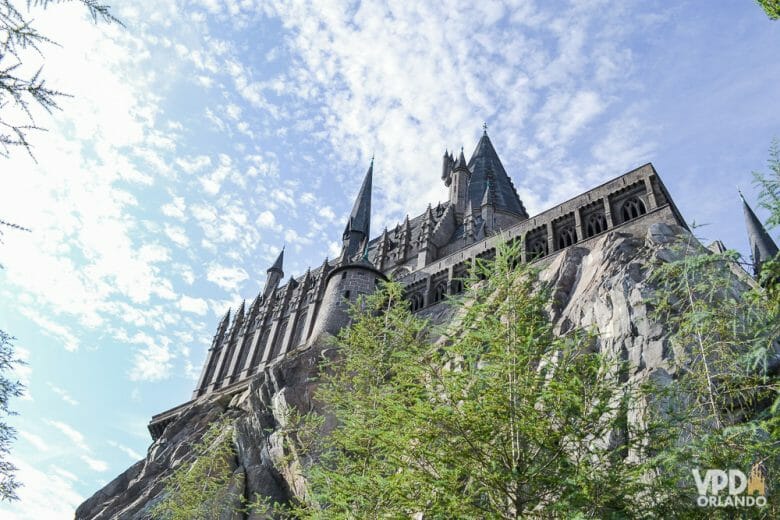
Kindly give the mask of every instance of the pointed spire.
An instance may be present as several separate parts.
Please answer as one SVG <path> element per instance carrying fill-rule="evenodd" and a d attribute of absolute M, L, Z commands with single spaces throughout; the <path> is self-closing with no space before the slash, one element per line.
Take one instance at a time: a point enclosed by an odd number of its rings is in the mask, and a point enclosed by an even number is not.
<path fill-rule="evenodd" d="M 372 183 L 374 160 L 372 156 L 370 165 L 364 179 L 350 215 L 349 224 L 349 230 L 361 232 L 366 236 L 369 236 L 370 232 L 371 199 L 372 191 Z"/>
<path fill-rule="evenodd" d="M 220 322 L 219 328 L 221 328 L 227 326 L 229 322 L 231 313 L 231 309 L 229 307 L 228 309 Z"/>
<path fill-rule="evenodd" d="M 277 258 L 271 267 L 266 272 L 274 271 L 278 271 L 283 273 L 283 260 L 285 247 L 284 244 Z"/>
<path fill-rule="evenodd" d="M 463 150 L 463 147 L 461 147 L 461 150 L 458 158 L 453 167 L 453 171 L 464 170 L 468 170 L 467 162 L 466 162 Z"/>
<path fill-rule="evenodd" d="M 349 263 L 359 254 L 363 254 L 361 248 L 363 241 L 368 239 L 370 235 L 370 223 L 373 167 L 374 163 L 372 157 L 372 160 L 357 196 L 350 215 L 348 219 L 342 238 L 343 242 L 342 251 L 339 261 L 341 263 Z"/>
<path fill-rule="evenodd" d="M 738 191 L 743 203 L 743 209 L 754 269 L 754 275 L 758 278 L 763 263 L 768 260 L 774 257 L 778 254 L 778 247 L 772 239 L 745 199 L 741 191 Z"/>

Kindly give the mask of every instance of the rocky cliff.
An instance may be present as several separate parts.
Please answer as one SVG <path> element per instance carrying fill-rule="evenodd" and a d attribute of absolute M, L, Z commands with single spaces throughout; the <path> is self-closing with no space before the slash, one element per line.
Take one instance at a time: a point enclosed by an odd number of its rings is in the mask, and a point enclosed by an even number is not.
<path fill-rule="evenodd" d="M 277 501 L 303 495 L 304 488 L 296 457 L 290 457 L 290 446 L 283 429 L 291 408 L 306 412 L 313 408 L 312 399 L 319 362 L 329 349 L 326 338 L 319 338 L 309 348 L 279 362 L 257 375 L 245 390 L 231 397 L 204 397 L 192 403 L 149 448 L 146 458 L 135 464 L 83 503 L 76 512 L 76 519 L 149 519 L 149 510 L 161 497 L 164 477 L 188 459 L 190 446 L 197 441 L 216 417 L 225 413 L 235 424 L 233 441 L 236 449 L 235 476 L 231 490 L 237 496 L 253 497 L 256 492 Z M 679 239 L 690 242 L 693 249 L 703 249 L 683 228 L 659 223 L 650 226 L 643 237 L 621 232 L 610 232 L 582 247 L 569 247 L 547 261 L 540 276 L 553 286 L 553 295 L 550 310 L 558 331 L 564 332 L 576 326 L 598 330 L 598 348 L 621 355 L 632 362 L 634 377 L 670 378 L 670 350 L 667 331 L 661 323 L 654 322 L 646 301 L 654 289 L 648 281 L 655 264 L 675 258 L 679 253 L 672 245 Z M 438 304 L 426 312 L 433 321 L 444 322 L 452 318 L 452 310 Z M 226 518 L 242 518 L 238 514 L 226 513 Z"/>

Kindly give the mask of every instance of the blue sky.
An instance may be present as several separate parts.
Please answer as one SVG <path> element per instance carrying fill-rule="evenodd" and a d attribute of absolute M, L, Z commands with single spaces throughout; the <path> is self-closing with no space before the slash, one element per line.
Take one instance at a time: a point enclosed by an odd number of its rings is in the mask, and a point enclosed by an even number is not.
<path fill-rule="evenodd" d="M 765 169 L 771 138 L 780 137 L 779 66 L 780 30 L 751 0 L 708 2 L 618 1 L 416 2 L 267 2 L 251 0 L 117 0 L 113 8 L 128 28 L 92 24 L 77 6 L 56 6 L 34 15 L 40 28 L 63 46 L 46 48 L 45 69 L 52 83 L 75 97 L 61 100 L 63 111 L 38 119 L 50 131 L 34 136 L 36 164 L 20 151 L 1 161 L 0 217 L 33 228 L 32 234 L 5 231 L 0 252 L 0 328 L 16 335 L 18 353 L 29 363 L 20 373 L 28 393 L 14 404 L 19 437 L 12 456 L 26 485 L 17 505 L 0 504 L 3 518 L 71 518 L 73 508 L 143 455 L 150 441 L 146 428 L 150 416 L 189 399 L 219 316 L 243 299 L 252 299 L 263 285 L 266 269 L 286 243 L 285 275 L 298 275 L 337 253 L 344 220 L 372 154 L 376 155 L 373 229 L 375 233 L 447 196 L 439 175 L 443 149 L 472 151 L 486 121 L 494 144 L 531 215 L 651 160 L 688 221 L 707 224 L 698 234 L 744 252 L 747 248 L 736 185 L 755 201 L 750 171 Z M 25 66 L 35 67 L 41 60 L 32 55 Z"/>

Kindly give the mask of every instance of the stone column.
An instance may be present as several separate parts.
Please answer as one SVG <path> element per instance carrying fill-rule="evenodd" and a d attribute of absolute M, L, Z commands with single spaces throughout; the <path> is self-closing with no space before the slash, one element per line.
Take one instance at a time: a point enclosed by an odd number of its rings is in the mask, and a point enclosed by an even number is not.
<path fill-rule="evenodd" d="M 648 211 L 651 211 L 657 208 L 657 202 L 650 177 L 644 177 L 644 183 L 646 188 L 648 204 Z"/>
<path fill-rule="evenodd" d="M 582 228 L 581 216 L 580 212 L 582 208 L 576 208 L 574 211 L 575 222 L 576 240 L 575 242 L 578 242 L 584 239 L 584 236 Z"/>
<path fill-rule="evenodd" d="M 554 245 L 554 239 L 553 226 L 551 221 L 548 221 L 546 224 L 547 239 L 548 245 L 548 254 L 552 253 L 555 250 Z"/>
<path fill-rule="evenodd" d="M 609 200 L 609 196 L 607 194 L 602 200 L 604 208 L 605 213 L 605 217 L 607 225 L 607 229 L 612 229 L 615 225 L 612 216 L 611 209 L 611 205 Z"/>
<path fill-rule="evenodd" d="M 431 302 L 431 287 L 432 277 L 428 276 L 425 283 L 425 289 L 423 294 L 424 298 L 423 307 L 427 307 Z"/>

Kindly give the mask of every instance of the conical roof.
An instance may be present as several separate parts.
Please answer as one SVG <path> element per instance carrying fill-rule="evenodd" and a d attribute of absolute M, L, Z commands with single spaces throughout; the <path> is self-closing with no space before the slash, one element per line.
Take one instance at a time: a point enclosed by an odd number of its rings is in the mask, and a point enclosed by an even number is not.
<path fill-rule="evenodd" d="M 778 254 L 778 247 L 768 233 L 761 222 L 757 217 L 740 192 L 743 204 L 743 209 L 752 258 L 754 266 L 754 271 L 757 276 L 760 273 L 761 265 Z"/>
<path fill-rule="evenodd" d="M 474 152 L 468 163 L 468 167 L 472 174 L 469 185 L 469 198 L 473 206 L 479 207 L 486 191 L 489 179 L 492 184 L 491 188 L 493 200 L 496 209 L 514 213 L 528 217 L 527 213 L 488 136 L 485 132 L 478 143 Z"/>
<path fill-rule="evenodd" d="M 280 272 L 283 273 L 283 265 L 284 247 L 283 247 L 280 252 L 277 258 L 273 264 L 267 271 L 268 272 L 275 270 Z"/>
<path fill-rule="evenodd" d="M 351 212 L 347 226 L 347 231 L 358 231 L 364 233 L 367 238 L 370 232 L 371 198 L 373 169 L 373 159 L 372 159 Z"/>

